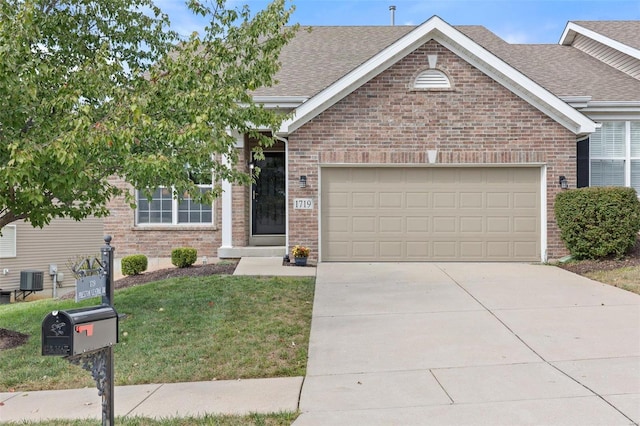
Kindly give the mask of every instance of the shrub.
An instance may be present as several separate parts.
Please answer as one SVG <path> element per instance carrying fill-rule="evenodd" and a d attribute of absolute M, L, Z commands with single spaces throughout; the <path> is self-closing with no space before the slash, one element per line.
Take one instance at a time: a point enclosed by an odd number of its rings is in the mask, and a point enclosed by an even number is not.
<path fill-rule="evenodd" d="M 171 261 L 173 265 L 179 268 L 189 267 L 194 264 L 197 260 L 197 251 L 195 248 L 187 247 L 180 247 L 172 250 L 171 255 Z"/>
<path fill-rule="evenodd" d="M 148 260 L 146 256 L 142 254 L 137 254 L 128 256 L 122 258 L 121 263 L 121 270 L 124 275 L 137 275 L 147 270 L 148 264 Z"/>
<path fill-rule="evenodd" d="M 635 244 L 637 235 L 640 230 L 640 202 L 634 189 L 621 187 L 592 187 L 560 192 L 556 198 L 554 207 L 556 219 L 561 232 L 560 236 L 573 256 L 578 259 L 595 259 L 609 257 L 622 258 Z"/>

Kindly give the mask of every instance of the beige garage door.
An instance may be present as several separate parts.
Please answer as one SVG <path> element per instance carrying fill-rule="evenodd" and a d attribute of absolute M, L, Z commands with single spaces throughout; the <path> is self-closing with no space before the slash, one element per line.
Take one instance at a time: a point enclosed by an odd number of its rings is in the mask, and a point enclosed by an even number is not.
<path fill-rule="evenodd" d="M 324 167 L 322 171 L 321 204 L 321 259 L 325 261 L 540 261 L 540 167 L 506 168 L 502 167 L 470 168 L 460 167 L 360 168 Z"/>

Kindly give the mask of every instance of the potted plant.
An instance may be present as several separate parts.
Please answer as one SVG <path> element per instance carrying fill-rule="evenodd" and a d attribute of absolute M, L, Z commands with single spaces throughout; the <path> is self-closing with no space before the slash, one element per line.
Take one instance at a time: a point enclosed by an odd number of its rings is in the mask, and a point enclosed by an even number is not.
<path fill-rule="evenodd" d="M 292 250 L 292 254 L 294 258 L 295 264 L 298 266 L 306 266 L 308 257 L 310 253 L 310 249 L 304 246 L 300 245 L 295 245 Z"/>

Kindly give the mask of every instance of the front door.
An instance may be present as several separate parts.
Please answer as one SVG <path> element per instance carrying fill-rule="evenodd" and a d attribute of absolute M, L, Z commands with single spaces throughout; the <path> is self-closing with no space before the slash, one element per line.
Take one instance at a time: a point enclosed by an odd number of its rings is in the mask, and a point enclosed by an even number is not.
<path fill-rule="evenodd" d="M 285 152 L 264 152 L 265 159 L 255 161 L 255 166 L 260 168 L 260 172 L 252 186 L 251 197 L 252 222 L 251 226 L 250 245 L 285 245 L 286 220 L 285 157 Z"/>

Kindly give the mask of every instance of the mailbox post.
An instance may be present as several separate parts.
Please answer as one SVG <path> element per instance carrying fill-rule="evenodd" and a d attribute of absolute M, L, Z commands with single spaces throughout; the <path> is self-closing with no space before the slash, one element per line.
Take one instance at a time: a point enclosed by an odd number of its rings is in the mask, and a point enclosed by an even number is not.
<path fill-rule="evenodd" d="M 87 263 L 87 270 L 74 267 L 74 271 L 84 277 L 86 273 L 97 273 L 106 280 L 107 287 L 102 300 L 102 305 L 64 311 L 53 311 L 45 317 L 42 323 L 42 355 L 63 356 L 70 362 L 77 365 L 92 373 L 102 400 L 102 426 L 114 426 L 114 366 L 113 347 L 118 341 L 118 315 L 113 306 L 114 287 L 113 278 L 113 258 L 114 248 L 110 246 L 111 236 L 105 236 L 105 245 L 101 249 L 101 261 L 84 259 L 80 265 Z M 100 268 L 94 268 L 95 263 L 99 264 Z"/>

